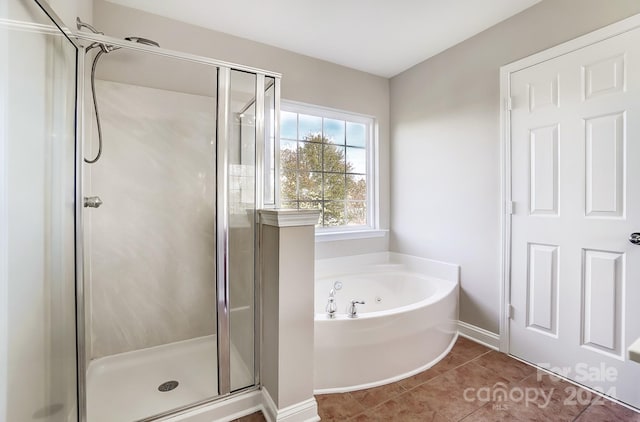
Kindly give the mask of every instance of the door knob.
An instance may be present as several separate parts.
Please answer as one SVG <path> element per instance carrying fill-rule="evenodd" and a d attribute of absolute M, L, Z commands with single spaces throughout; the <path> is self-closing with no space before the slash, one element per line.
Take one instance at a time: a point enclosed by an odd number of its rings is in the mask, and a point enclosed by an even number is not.
<path fill-rule="evenodd" d="M 640 234 L 639 232 L 635 232 L 630 235 L 629 240 L 632 244 L 639 245 L 640 245 Z"/>

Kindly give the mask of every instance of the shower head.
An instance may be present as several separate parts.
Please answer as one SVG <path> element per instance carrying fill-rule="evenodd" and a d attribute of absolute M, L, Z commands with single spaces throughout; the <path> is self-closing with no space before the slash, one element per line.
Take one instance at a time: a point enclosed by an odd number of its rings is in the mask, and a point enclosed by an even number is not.
<path fill-rule="evenodd" d="M 155 41 L 146 38 L 131 36 L 129 37 L 125 37 L 125 40 L 135 42 L 149 46 L 160 47 L 159 43 Z"/>

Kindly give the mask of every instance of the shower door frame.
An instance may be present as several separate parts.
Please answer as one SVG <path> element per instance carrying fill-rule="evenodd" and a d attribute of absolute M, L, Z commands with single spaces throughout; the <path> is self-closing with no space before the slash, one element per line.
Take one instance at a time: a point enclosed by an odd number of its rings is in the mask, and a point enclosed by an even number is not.
<path fill-rule="evenodd" d="M 212 72 L 217 72 L 216 146 L 216 279 L 211 281 L 216 284 L 217 343 L 218 351 L 218 395 L 213 397 L 159 414 L 151 415 L 139 422 L 152 421 L 169 416 L 182 414 L 258 388 L 260 369 L 261 318 L 260 303 L 260 275 L 254 258 L 254 385 L 231 392 L 230 349 L 229 250 L 228 245 L 229 232 L 228 211 L 228 146 L 230 130 L 230 75 L 233 70 L 256 74 L 255 94 L 257 110 L 261 107 L 264 112 L 265 76 L 275 79 L 275 140 L 279 135 L 279 110 L 281 73 L 245 66 L 201 56 L 135 43 L 99 34 L 74 31 L 70 37 L 76 41 L 77 52 L 76 141 L 75 173 L 76 263 L 76 319 L 78 395 L 78 422 L 87 422 L 86 351 L 84 256 L 83 183 L 85 127 L 84 98 L 86 48 L 81 41 L 102 43 L 131 50 L 210 66 Z M 256 211 L 264 206 L 263 188 L 264 184 L 264 113 L 256 120 L 255 207 Z M 50 11 L 61 22 L 45 1 L 35 0 L 43 9 Z M 258 237 L 255 231 L 254 236 L 257 256 Z M 253 220 L 257 224 L 257 211 Z"/>

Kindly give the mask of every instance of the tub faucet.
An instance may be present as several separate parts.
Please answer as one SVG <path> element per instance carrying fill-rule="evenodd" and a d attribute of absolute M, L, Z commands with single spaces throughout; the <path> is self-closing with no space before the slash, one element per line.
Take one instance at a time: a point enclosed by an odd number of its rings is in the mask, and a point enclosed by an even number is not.
<path fill-rule="evenodd" d="M 327 314 L 328 318 L 332 319 L 335 318 L 335 315 L 337 311 L 337 305 L 335 302 L 335 293 L 334 289 L 331 289 L 328 300 L 328 302 L 325 309 Z"/>
<path fill-rule="evenodd" d="M 365 301 L 355 300 L 355 299 L 350 301 L 351 305 L 349 306 L 348 313 L 348 317 L 351 318 L 356 318 L 358 317 L 356 304 L 365 304 Z"/>

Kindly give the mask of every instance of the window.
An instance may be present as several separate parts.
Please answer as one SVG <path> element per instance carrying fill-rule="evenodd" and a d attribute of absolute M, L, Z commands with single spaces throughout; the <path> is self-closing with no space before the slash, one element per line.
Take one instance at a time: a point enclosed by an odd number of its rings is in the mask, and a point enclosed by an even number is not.
<path fill-rule="evenodd" d="M 283 103 L 281 108 L 280 131 L 280 190 L 281 204 L 282 208 L 305 209 L 317 209 L 321 212 L 317 226 L 321 231 L 358 230 L 375 228 L 373 203 L 374 181 L 373 148 L 374 120 L 370 117 L 293 103 Z"/>

